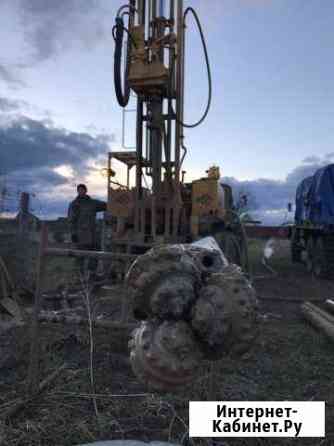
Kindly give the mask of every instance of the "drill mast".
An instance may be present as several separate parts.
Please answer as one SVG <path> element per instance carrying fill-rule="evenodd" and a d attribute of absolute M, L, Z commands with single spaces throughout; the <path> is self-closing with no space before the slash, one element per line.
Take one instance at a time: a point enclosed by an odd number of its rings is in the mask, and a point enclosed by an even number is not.
<path fill-rule="evenodd" d="M 119 103 L 123 108 L 128 104 L 131 90 L 136 94 L 136 150 L 132 152 L 113 152 L 109 158 L 108 210 L 111 217 L 111 250 L 139 254 L 159 243 L 188 243 L 206 235 L 214 235 L 230 261 L 240 265 L 247 265 L 247 243 L 242 224 L 234 209 L 231 187 L 221 182 L 219 169 L 214 165 L 207 171 L 208 176 L 186 184 L 181 177 L 182 165 L 187 152 L 183 142 L 183 128 L 195 128 L 205 120 L 210 108 L 212 96 L 212 80 L 208 52 L 202 27 L 196 11 L 191 7 L 184 8 L 183 0 L 130 0 L 118 10 L 113 34 L 115 41 L 115 91 Z M 202 42 L 208 77 L 208 100 L 204 115 L 194 124 L 184 124 L 185 32 L 185 23 L 189 12 L 195 18 Z M 111 158 L 115 158 L 126 164 L 128 169 L 128 179 L 126 188 L 111 180 Z M 129 182 L 129 172 L 133 167 L 137 168 L 135 187 L 131 188 Z M 124 33 L 128 35 L 126 55 L 122 55 Z M 146 177 L 151 179 L 151 188 L 147 186 Z M 118 189 L 111 187 L 112 182 Z M 121 67 L 125 60 L 125 69 Z"/>
<path fill-rule="evenodd" d="M 136 131 L 136 152 L 132 154 L 136 161 L 135 209 L 134 222 L 135 232 L 156 239 L 157 235 L 174 239 L 178 235 L 182 202 L 180 187 L 180 175 L 182 163 L 186 152 L 183 145 L 184 71 L 184 35 L 183 0 L 132 0 L 119 10 L 115 28 L 116 35 L 115 70 L 120 69 L 116 59 L 120 57 L 122 40 L 121 36 L 125 29 L 124 19 L 127 15 L 128 53 L 126 57 L 127 65 L 123 78 L 115 71 L 115 84 L 117 97 L 121 106 L 125 106 L 129 98 L 129 91 L 133 90 L 137 94 Z M 151 178 L 151 192 L 145 188 L 144 176 Z M 148 227 L 151 233 L 147 234 Z M 147 218 L 151 220 L 148 225 Z"/>

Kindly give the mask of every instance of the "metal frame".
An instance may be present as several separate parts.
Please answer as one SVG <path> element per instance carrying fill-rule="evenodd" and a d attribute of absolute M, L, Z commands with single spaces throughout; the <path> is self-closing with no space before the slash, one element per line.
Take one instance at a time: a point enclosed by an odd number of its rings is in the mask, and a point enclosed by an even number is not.
<path fill-rule="evenodd" d="M 40 356 L 40 314 L 42 302 L 43 283 L 46 267 L 48 257 L 87 257 L 103 259 L 111 259 L 116 258 L 129 261 L 133 261 L 137 256 L 125 254 L 118 254 L 110 252 L 90 251 L 84 251 L 72 249 L 66 249 L 52 248 L 48 247 L 48 230 L 46 222 L 42 222 L 37 268 L 36 281 L 36 289 L 34 299 L 34 305 L 31 326 L 31 338 L 29 364 L 28 369 L 27 394 L 32 397 L 39 392 L 40 374 L 39 366 Z M 112 324 L 112 328 L 122 328 L 131 330 L 135 324 L 125 323 L 127 306 L 125 300 L 122 303 L 122 320 L 118 323 L 116 322 Z M 105 328 L 110 328 L 110 324 Z"/>

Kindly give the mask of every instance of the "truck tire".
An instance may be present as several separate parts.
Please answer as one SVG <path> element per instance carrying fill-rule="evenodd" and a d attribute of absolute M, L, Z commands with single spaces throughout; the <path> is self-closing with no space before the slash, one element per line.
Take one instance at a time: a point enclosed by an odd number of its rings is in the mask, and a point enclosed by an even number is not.
<path fill-rule="evenodd" d="M 313 267 L 313 271 L 314 275 L 318 278 L 323 278 L 327 276 L 328 274 L 328 263 L 326 257 L 326 253 L 324 243 L 322 237 L 318 237 L 316 241 L 314 246 Z"/>
<path fill-rule="evenodd" d="M 294 228 L 292 231 L 291 240 L 291 259 L 293 263 L 300 263 L 302 260 L 302 250 L 299 245 L 298 242 L 298 237 L 297 232 Z"/>
<path fill-rule="evenodd" d="M 315 245 L 314 240 L 312 236 L 310 236 L 307 241 L 306 246 L 306 250 L 307 258 L 306 256 L 305 264 L 307 272 L 312 273 L 313 269 L 314 249 Z"/>
<path fill-rule="evenodd" d="M 300 263 L 301 261 L 301 253 L 302 251 L 300 249 L 293 246 L 291 248 L 291 259 L 293 263 Z"/>

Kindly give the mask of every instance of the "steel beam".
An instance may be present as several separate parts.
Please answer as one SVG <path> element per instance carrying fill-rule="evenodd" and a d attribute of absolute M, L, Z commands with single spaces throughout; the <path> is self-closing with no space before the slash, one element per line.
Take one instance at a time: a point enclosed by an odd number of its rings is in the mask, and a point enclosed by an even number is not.
<path fill-rule="evenodd" d="M 46 248 L 44 256 L 65 257 L 74 257 L 78 258 L 83 257 L 89 258 L 110 259 L 135 260 L 138 256 L 127 254 L 110 252 L 98 251 L 92 251 L 72 249 L 50 248 Z"/>

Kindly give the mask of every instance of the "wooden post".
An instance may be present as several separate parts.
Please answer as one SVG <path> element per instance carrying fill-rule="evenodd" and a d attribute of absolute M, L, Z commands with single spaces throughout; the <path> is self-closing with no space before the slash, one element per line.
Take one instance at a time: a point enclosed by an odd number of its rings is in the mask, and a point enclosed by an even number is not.
<path fill-rule="evenodd" d="M 41 300 L 43 281 L 46 263 L 46 259 L 45 252 L 47 248 L 48 240 L 48 233 L 46 223 L 43 221 L 41 231 L 39 252 L 37 268 L 36 286 L 33 316 L 31 327 L 30 363 L 29 364 L 28 375 L 27 392 L 30 397 L 38 393 L 39 385 L 39 370 L 40 348 L 39 338 L 40 334 L 40 330 L 39 315 L 41 307 Z"/>

